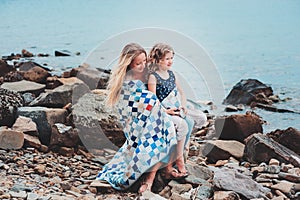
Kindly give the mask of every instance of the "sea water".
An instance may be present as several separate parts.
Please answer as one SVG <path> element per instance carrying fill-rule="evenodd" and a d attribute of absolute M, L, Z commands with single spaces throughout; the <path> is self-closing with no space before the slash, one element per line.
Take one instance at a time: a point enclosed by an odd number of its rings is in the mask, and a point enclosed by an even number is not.
<path fill-rule="evenodd" d="M 300 2 L 295 0 L 249 1 L 225 0 L 197 1 L 167 0 L 162 1 L 124 0 L 119 1 L 115 0 L 108 1 L 92 0 L 85 1 L 79 0 L 25 0 L 0 0 L 0 55 L 5 56 L 14 53 L 20 53 L 23 48 L 35 54 L 41 53 L 50 54 L 49 58 L 34 58 L 36 62 L 47 65 L 55 75 L 77 66 L 82 63 L 92 50 L 108 38 L 125 31 L 147 27 L 155 27 L 177 31 L 192 39 L 204 48 L 215 64 L 223 83 L 225 98 L 234 85 L 242 79 L 252 78 L 257 79 L 273 88 L 274 94 L 278 94 L 281 99 L 291 98 L 291 100 L 277 104 L 278 107 L 300 112 L 300 93 L 299 89 L 300 61 Z M 210 100 L 211 91 L 205 85 L 205 77 L 193 77 L 194 73 L 189 64 L 175 54 L 174 67 L 189 83 L 196 92 L 199 100 Z M 285 129 L 291 126 L 300 129 L 300 115 L 291 113 L 277 113 L 256 109 L 255 112 L 262 116 L 268 123 L 264 128 L 264 133 L 277 129 Z M 67 50 L 71 52 L 71 57 L 54 57 L 54 50 Z M 80 51 L 80 55 L 75 54 Z"/>

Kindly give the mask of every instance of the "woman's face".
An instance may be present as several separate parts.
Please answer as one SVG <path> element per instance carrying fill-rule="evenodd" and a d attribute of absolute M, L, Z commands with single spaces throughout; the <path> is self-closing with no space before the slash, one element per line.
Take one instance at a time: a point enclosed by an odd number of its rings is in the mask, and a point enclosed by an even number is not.
<path fill-rule="evenodd" d="M 173 52 L 168 52 L 159 62 L 160 67 L 164 70 L 170 69 L 172 65 L 173 61 Z"/>
<path fill-rule="evenodd" d="M 145 53 L 142 53 L 136 57 L 131 63 L 130 66 L 133 73 L 143 73 L 144 71 L 144 70 L 146 63 L 146 57 Z"/>

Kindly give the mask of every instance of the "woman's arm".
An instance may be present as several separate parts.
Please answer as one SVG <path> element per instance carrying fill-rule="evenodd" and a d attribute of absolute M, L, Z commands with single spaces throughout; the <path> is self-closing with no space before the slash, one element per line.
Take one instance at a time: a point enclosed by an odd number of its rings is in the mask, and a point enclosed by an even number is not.
<path fill-rule="evenodd" d="M 156 79 L 154 75 L 152 74 L 149 75 L 148 84 L 148 90 L 155 94 L 156 94 Z"/>

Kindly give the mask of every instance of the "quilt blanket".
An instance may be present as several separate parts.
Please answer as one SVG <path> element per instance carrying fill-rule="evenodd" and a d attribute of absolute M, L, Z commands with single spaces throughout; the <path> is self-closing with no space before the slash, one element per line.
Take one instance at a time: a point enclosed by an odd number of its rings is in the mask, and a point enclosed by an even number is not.
<path fill-rule="evenodd" d="M 124 128 L 124 132 L 126 139 L 126 141 L 109 163 L 105 165 L 97 177 L 98 180 L 104 180 L 108 182 L 116 189 L 121 190 L 129 187 L 144 173 L 149 171 L 157 162 L 168 162 L 168 158 L 175 144 L 177 143 L 174 125 L 170 118 L 163 110 L 155 94 L 147 90 L 144 84 L 138 80 L 132 81 L 125 81 L 123 85 L 118 106 L 120 117 L 120 121 Z"/>

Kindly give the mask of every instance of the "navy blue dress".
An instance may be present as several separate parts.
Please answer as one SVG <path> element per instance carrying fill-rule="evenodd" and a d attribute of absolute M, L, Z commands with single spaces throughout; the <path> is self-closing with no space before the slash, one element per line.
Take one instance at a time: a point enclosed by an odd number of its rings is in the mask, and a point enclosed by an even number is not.
<path fill-rule="evenodd" d="M 170 70 L 168 70 L 169 78 L 167 79 L 163 79 L 160 75 L 155 72 L 152 73 L 155 77 L 157 81 L 156 86 L 156 95 L 161 103 L 170 93 L 176 86 L 175 80 L 175 76 L 173 72 Z"/>

